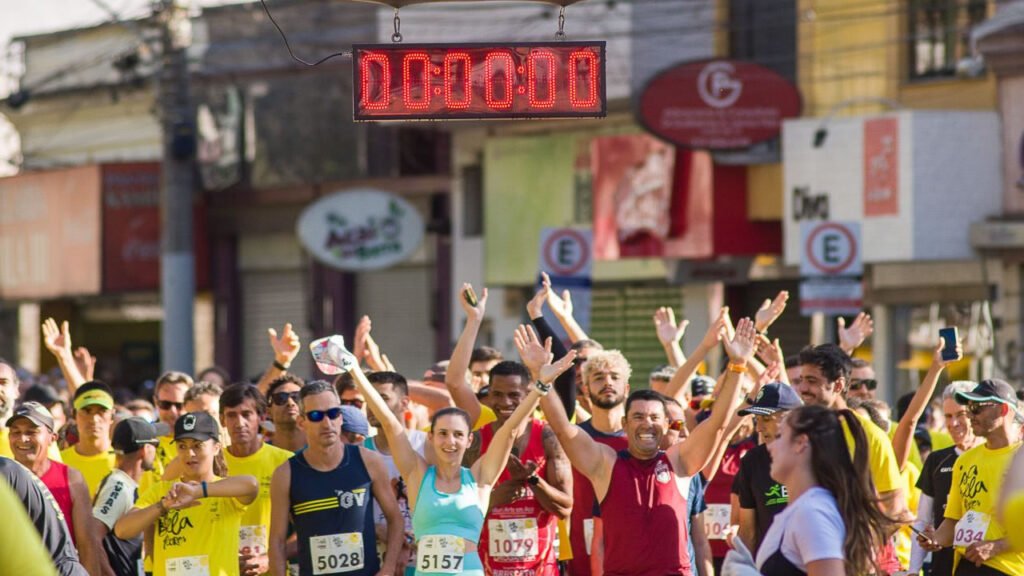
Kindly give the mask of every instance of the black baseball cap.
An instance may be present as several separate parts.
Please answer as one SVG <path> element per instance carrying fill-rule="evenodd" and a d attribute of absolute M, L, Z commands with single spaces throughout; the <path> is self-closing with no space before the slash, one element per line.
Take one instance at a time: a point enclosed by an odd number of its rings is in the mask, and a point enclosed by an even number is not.
<path fill-rule="evenodd" d="M 189 438 L 204 441 L 210 439 L 219 441 L 219 427 L 216 421 L 208 412 L 188 412 L 177 419 L 174 429 L 174 439 L 176 442 L 180 440 Z"/>
<path fill-rule="evenodd" d="M 32 386 L 22 395 L 22 399 L 26 402 L 32 401 L 37 402 L 46 406 L 61 402 L 61 398 L 55 388 L 49 384 L 41 383 Z"/>
<path fill-rule="evenodd" d="M 131 417 L 121 421 L 115 426 L 112 437 L 112 446 L 117 454 L 130 454 L 140 449 L 143 445 L 150 444 L 155 445 L 159 444 L 159 437 L 166 435 L 169 431 L 169 427 L 163 423 L 152 423 L 140 417 Z"/>
<path fill-rule="evenodd" d="M 987 379 L 981 381 L 974 389 L 969 392 L 956 392 L 954 396 L 957 404 L 966 404 L 970 402 L 997 402 L 1010 405 L 1012 407 L 1016 407 L 1017 399 L 1016 392 L 1006 381 L 999 379 Z"/>
<path fill-rule="evenodd" d="M 780 411 L 789 410 L 799 407 L 803 404 L 798 394 L 789 385 L 779 382 L 765 384 L 758 393 L 752 405 L 738 411 L 738 415 L 745 415 L 752 414 L 768 416 Z"/>
<path fill-rule="evenodd" d="M 5 426 L 9 428 L 13 422 L 19 418 L 25 418 L 37 425 L 45 427 L 52 432 L 54 432 L 54 421 L 52 416 L 48 409 L 40 403 L 34 401 L 30 401 L 22 404 L 16 408 L 12 416 L 6 421 Z"/>

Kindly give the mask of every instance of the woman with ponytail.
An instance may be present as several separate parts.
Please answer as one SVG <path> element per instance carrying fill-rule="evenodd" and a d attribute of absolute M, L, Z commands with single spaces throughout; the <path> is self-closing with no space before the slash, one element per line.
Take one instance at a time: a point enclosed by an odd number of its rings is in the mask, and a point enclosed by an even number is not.
<path fill-rule="evenodd" d="M 803 406 L 788 413 L 780 429 L 780 435 L 767 446 L 772 457 L 771 476 L 785 485 L 789 499 L 788 507 L 775 517 L 758 550 L 756 565 L 761 574 L 768 576 L 857 576 L 881 572 L 876 569 L 875 555 L 891 528 L 891 521 L 880 510 L 869 470 L 866 437 L 859 420 L 848 410 L 836 411 L 817 406 Z M 844 439 L 843 420 L 854 438 L 853 458 Z"/>

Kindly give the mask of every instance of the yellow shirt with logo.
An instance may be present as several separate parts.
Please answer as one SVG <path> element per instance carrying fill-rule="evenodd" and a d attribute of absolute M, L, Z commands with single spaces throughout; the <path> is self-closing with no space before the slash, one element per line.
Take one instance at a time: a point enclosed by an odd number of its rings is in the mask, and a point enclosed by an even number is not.
<path fill-rule="evenodd" d="M 958 522 L 957 530 L 984 528 L 983 541 L 997 540 L 1007 537 L 1007 529 L 998 521 L 996 511 L 1005 475 L 1015 454 L 1022 444 L 1017 444 L 994 450 L 983 444 L 961 454 L 954 464 L 952 483 L 944 517 Z M 1024 553 L 1009 550 L 987 561 L 983 564 L 1007 574 L 1024 574 Z M 962 525 L 968 512 L 975 512 L 982 519 L 968 527 Z M 965 547 L 955 546 L 957 561 L 962 558 Z"/>
<path fill-rule="evenodd" d="M 65 464 L 81 472 L 86 482 L 91 497 L 95 497 L 103 480 L 115 467 L 115 455 L 112 449 L 105 453 L 89 456 L 83 456 L 72 446 L 62 451 L 61 455 Z"/>
<path fill-rule="evenodd" d="M 255 454 L 245 457 L 232 456 L 228 450 L 223 451 L 230 476 L 250 475 L 255 477 L 259 484 L 259 492 L 255 501 L 250 504 L 241 519 L 240 551 L 252 554 L 266 554 L 267 550 L 271 511 L 270 486 L 272 476 L 276 468 L 293 456 L 292 452 L 265 443 Z"/>
<path fill-rule="evenodd" d="M 852 412 L 860 422 L 865 433 L 868 446 L 868 459 L 869 467 L 876 490 L 881 493 L 889 492 L 905 488 L 905 483 L 899 471 L 891 442 L 886 433 L 869 419 L 856 412 Z M 854 439 L 847 426 L 845 420 L 842 419 L 843 433 L 852 456 L 854 452 Z"/>
<path fill-rule="evenodd" d="M 198 500 L 199 505 L 179 510 L 171 510 L 157 520 L 155 527 L 153 559 L 153 576 L 173 576 L 177 574 L 208 574 L 212 576 L 238 576 L 238 548 L 241 519 L 247 507 L 234 498 L 212 497 Z M 135 504 L 135 508 L 145 508 L 155 504 L 168 492 L 174 482 L 157 482 L 143 493 Z"/>
<path fill-rule="evenodd" d="M 10 448 L 9 429 L 5 427 L 0 429 L 0 457 L 6 457 L 10 459 L 14 459 L 13 453 Z M 50 460 L 58 462 L 63 462 L 59 448 L 56 442 L 52 442 L 49 446 L 47 456 Z"/>

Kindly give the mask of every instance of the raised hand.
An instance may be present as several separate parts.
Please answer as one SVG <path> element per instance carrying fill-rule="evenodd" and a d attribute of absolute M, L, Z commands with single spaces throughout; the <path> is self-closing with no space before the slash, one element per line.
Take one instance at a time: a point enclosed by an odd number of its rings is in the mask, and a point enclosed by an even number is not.
<path fill-rule="evenodd" d="M 701 346 L 707 349 L 713 348 L 719 343 L 727 338 L 728 324 L 728 307 L 723 307 L 720 311 L 718 316 L 710 325 L 701 342 Z"/>
<path fill-rule="evenodd" d="M 268 335 L 270 343 L 275 355 L 275 360 L 281 364 L 286 366 L 290 365 L 301 349 L 301 345 L 299 337 L 293 330 L 291 323 L 286 323 L 279 338 L 276 331 L 273 327 L 268 329 Z"/>
<path fill-rule="evenodd" d="M 514 333 L 514 342 L 522 360 L 534 377 L 546 383 L 550 383 L 571 366 L 576 356 L 576 352 L 572 350 L 552 365 L 553 355 L 551 351 L 551 341 L 549 337 L 542 346 L 538 337 L 532 326 L 520 325 Z"/>
<path fill-rule="evenodd" d="M 59 329 L 56 321 L 52 318 L 47 318 L 42 325 L 42 329 L 45 347 L 55 356 L 67 355 L 67 357 L 71 357 L 72 351 L 71 337 L 69 331 L 69 323 L 63 320 Z"/>
<path fill-rule="evenodd" d="M 79 371 L 86 381 L 90 381 L 94 379 L 94 375 L 96 362 L 96 357 L 91 355 L 88 349 L 83 346 L 79 346 L 74 351 L 73 355 L 75 364 Z"/>
<path fill-rule="evenodd" d="M 757 342 L 757 355 L 763 362 L 766 366 L 773 363 L 784 365 L 784 359 L 782 355 L 780 342 L 777 338 L 773 341 L 769 340 L 765 335 L 759 333 L 756 338 Z"/>
<path fill-rule="evenodd" d="M 352 352 L 359 361 L 363 361 L 369 353 L 367 349 L 367 339 L 372 328 L 372 323 L 368 315 L 363 315 L 360 319 L 354 331 L 352 347 Z"/>
<path fill-rule="evenodd" d="M 689 323 L 687 319 L 677 324 L 672 307 L 660 307 L 655 313 L 653 318 L 656 329 L 657 337 L 663 346 L 669 346 L 681 340 Z"/>
<path fill-rule="evenodd" d="M 547 302 L 552 311 L 556 316 L 564 318 L 572 317 L 574 308 L 569 290 L 563 290 L 560 297 L 551 287 L 551 283 L 550 278 L 546 272 L 542 272 L 542 284 L 547 293 Z"/>
<path fill-rule="evenodd" d="M 957 362 L 963 358 L 963 352 L 962 339 L 956 343 L 956 350 L 957 354 L 956 358 L 949 360 L 944 359 L 942 353 L 943 350 L 946 346 L 946 342 L 944 338 L 940 337 L 937 347 L 934 350 L 932 360 L 932 367 L 937 368 L 944 368 L 951 364 Z"/>
<path fill-rule="evenodd" d="M 542 285 L 532 298 L 527 302 L 526 307 L 529 317 L 532 320 L 541 317 L 543 314 L 543 307 L 548 298 L 548 294 L 550 291 L 550 282 Z"/>
<path fill-rule="evenodd" d="M 752 359 L 756 348 L 756 339 L 757 333 L 753 321 L 748 318 L 744 318 L 739 321 L 736 327 L 734 336 L 729 340 L 723 341 L 724 347 L 731 361 L 738 363 L 745 363 Z"/>
<path fill-rule="evenodd" d="M 759 310 L 755 313 L 755 327 L 758 332 L 764 332 L 781 316 L 786 306 L 789 296 L 789 292 L 784 290 L 779 292 L 773 300 L 765 299 Z"/>
<path fill-rule="evenodd" d="M 463 283 L 459 297 L 459 302 L 462 308 L 469 318 L 479 321 L 483 320 L 485 313 L 488 294 L 487 288 L 484 288 L 482 293 L 478 299 L 470 283 Z M 470 303 L 467 299 L 467 293 L 477 300 L 475 305 Z"/>
<path fill-rule="evenodd" d="M 848 328 L 843 317 L 837 318 L 837 323 L 840 346 L 844 351 L 850 354 L 860 346 L 873 332 L 873 321 L 870 315 L 864 312 L 860 312 Z"/>
<path fill-rule="evenodd" d="M 757 388 L 759 389 L 768 383 L 778 382 L 782 380 L 781 376 L 783 371 L 780 364 L 776 362 L 768 363 L 765 369 L 761 374 L 757 382 Z"/>

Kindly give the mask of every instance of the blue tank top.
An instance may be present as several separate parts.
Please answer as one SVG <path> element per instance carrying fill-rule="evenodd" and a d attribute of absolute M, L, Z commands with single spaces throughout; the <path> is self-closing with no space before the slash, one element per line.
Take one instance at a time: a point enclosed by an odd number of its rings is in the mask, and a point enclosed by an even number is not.
<path fill-rule="evenodd" d="M 480 503 L 477 484 L 468 468 L 461 468 L 461 485 L 458 493 L 450 494 L 441 492 L 436 489 L 436 467 L 430 466 L 424 476 L 418 494 L 412 521 L 414 532 L 418 542 L 426 536 L 435 535 L 446 535 L 457 536 L 475 543 L 479 541 L 484 519 L 484 512 Z M 459 574 L 468 574 L 474 576 L 482 576 L 484 572 L 479 556 L 475 551 L 465 555 Z M 418 558 L 416 576 L 448 575 L 452 572 L 425 570 Z"/>
<path fill-rule="evenodd" d="M 379 571 L 373 515 L 373 497 L 370 478 L 358 446 L 345 444 L 342 462 L 334 470 L 322 472 L 311 467 L 301 452 L 288 460 L 291 473 L 290 494 L 290 513 L 298 540 L 300 575 L 305 576 L 316 574 L 344 574 L 348 576 L 373 576 Z"/>

